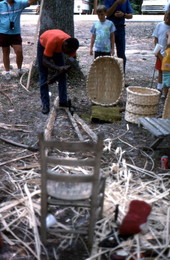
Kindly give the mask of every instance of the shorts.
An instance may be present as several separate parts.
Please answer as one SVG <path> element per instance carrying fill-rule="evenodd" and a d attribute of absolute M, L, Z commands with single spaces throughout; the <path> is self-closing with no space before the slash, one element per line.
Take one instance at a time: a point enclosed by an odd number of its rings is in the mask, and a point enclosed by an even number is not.
<path fill-rule="evenodd" d="M 4 34 L 0 33 L 0 47 L 8 47 L 14 45 L 21 45 L 22 43 L 22 39 L 20 34 L 10 35 L 12 34 L 8 35 L 10 34 Z"/>
<path fill-rule="evenodd" d="M 157 56 L 157 58 L 155 67 L 157 70 L 161 70 L 162 62 Z"/>
<path fill-rule="evenodd" d="M 163 87 L 170 87 L 170 71 L 163 71 L 162 84 Z"/>
<path fill-rule="evenodd" d="M 100 56 L 110 56 L 110 52 L 103 52 L 95 51 L 94 56 L 94 58 L 96 58 Z"/>

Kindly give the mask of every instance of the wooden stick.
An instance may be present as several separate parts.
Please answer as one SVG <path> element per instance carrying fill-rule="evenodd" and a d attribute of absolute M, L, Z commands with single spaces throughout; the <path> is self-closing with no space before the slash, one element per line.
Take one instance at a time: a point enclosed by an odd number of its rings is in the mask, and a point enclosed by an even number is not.
<path fill-rule="evenodd" d="M 76 121 L 81 125 L 85 132 L 89 134 L 95 143 L 97 140 L 97 136 L 88 126 L 75 112 L 73 116 Z"/>
<path fill-rule="evenodd" d="M 0 136 L 0 140 L 1 140 L 9 144 L 11 144 L 15 146 L 20 147 L 27 149 L 31 151 L 38 151 L 38 148 L 31 146 L 26 145 L 21 143 L 18 143 L 8 139 L 1 137 Z"/>
<path fill-rule="evenodd" d="M 10 163 L 16 161 L 26 158 L 33 156 L 31 155 L 33 154 L 29 155 L 28 155 L 16 158 L 10 160 L 5 162 L 0 163 L 0 166 L 2 166 Z"/>
<path fill-rule="evenodd" d="M 28 197 L 23 197 L 23 198 L 12 201 L 9 205 L 9 201 L 8 201 L 5 203 L 1 203 L 0 213 L 6 212 L 7 211 L 11 209 L 12 208 L 13 208 L 19 204 L 21 204 L 27 200 L 28 200 Z M 37 191 L 32 192 L 30 196 L 32 197 L 36 195 L 40 194 L 41 190 L 35 190 Z M 5 206 L 2 205 L 5 204 Z"/>
<path fill-rule="evenodd" d="M 41 244 L 38 230 L 37 226 L 35 213 L 32 200 L 30 192 L 28 188 L 27 184 L 25 184 L 24 187 L 26 193 L 28 197 L 29 207 L 30 212 L 33 223 L 32 222 L 33 233 L 34 231 L 35 247 L 36 251 L 38 260 L 41 260 L 40 253 L 41 255 Z"/>
<path fill-rule="evenodd" d="M 29 70 L 27 82 L 27 83 L 26 87 L 27 91 L 30 85 L 30 82 L 32 70 L 35 56 L 35 54 L 37 46 L 37 38 L 39 34 L 38 32 L 39 28 L 40 22 L 42 11 L 43 6 L 44 2 L 44 0 L 42 0 L 41 3 L 40 7 L 40 11 L 38 20 L 35 33 L 34 38 L 34 46 L 32 54 L 32 61 L 31 61 Z"/>
<path fill-rule="evenodd" d="M 7 94 L 0 90 L 1 95 L 2 93 L 10 102 L 12 106 L 13 104 L 11 100 L 8 96 Z"/>
<path fill-rule="evenodd" d="M 76 122 L 74 118 L 71 114 L 67 108 L 66 107 L 65 111 L 67 114 L 76 132 L 78 136 L 79 140 L 84 141 L 84 139 L 80 132 L 80 131 Z"/>

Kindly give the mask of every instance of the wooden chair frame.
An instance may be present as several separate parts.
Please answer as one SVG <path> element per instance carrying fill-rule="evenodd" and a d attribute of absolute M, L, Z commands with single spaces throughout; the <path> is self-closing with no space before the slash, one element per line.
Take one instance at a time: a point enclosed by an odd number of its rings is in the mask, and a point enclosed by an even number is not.
<path fill-rule="evenodd" d="M 44 133 L 39 133 L 40 158 L 41 168 L 41 235 L 42 243 L 45 244 L 47 243 L 47 232 L 46 219 L 48 212 L 48 206 L 53 205 L 65 207 L 84 207 L 90 209 L 90 213 L 89 224 L 87 229 L 76 230 L 72 229 L 68 230 L 63 230 L 60 228 L 55 227 L 55 232 L 63 233 L 86 234 L 88 235 L 88 244 L 90 249 L 92 247 L 95 225 L 97 219 L 101 218 L 103 209 L 103 205 L 105 184 L 105 178 L 100 172 L 100 162 L 102 154 L 103 148 L 103 135 L 99 134 L 97 142 L 66 142 L 54 140 L 45 140 Z M 59 197 L 49 195 L 48 188 L 48 181 L 52 181 L 58 183 L 58 185 L 65 183 L 67 187 L 67 183 L 76 183 L 77 187 L 83 183 L 87 184 L 90 183 L 92 188 L 91 193 L 88 198 L 80 198 L 80 194 L 76 199 L 69 196 L 60 199 Z M 75 175 L 58 173 L 48 168 L 49 164 L 67 166 L 72 168 L 80 166 L 81 167 L 90 167 L 93 169 L 92 174 L 88 175 L 76 174 Z M 78 152 L 82 154 L 86 152 L 91 153 L 95 155 L 85 159 L 70 158 L 72 159 L 64 158 L 59 158 L 56 156 L 51 156 L 48 152 L 51 148 L 74 153 Z M 67 188 L 66 192 L 69 192 Z"/>

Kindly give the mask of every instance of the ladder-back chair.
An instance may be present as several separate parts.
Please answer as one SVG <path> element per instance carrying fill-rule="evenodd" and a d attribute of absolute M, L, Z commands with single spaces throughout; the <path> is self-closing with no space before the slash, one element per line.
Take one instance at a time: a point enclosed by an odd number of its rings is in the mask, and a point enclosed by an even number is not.
<path fill-rule="evenodd" d="M 40 158 L 41 166 L 41 238 L 43 243 L 47 244 L 47 228 L 50 234 L 50 229 L 56 233 L 64 233 L 83 234 L 88 236 L 88 243 L 90 250 L 92 247 L 93 239 L 96 220 L 102 217 L 105 182 L 105 178 L 100 171 L 100 163 L 103 147 L 103 135 L 99 133 L 97 142 L 68 142 L 51 139 L 46 141 L 43 133 L 39 133 Z M 89 213 L 88 226 L 79 230 L 73 225 L 67 228 L 62 229 L 61 226 L 56 224 L 48 229 L 46 223 L 46 218 L 49 212 L 50 204 L 57 209 L 72 207 L 89 208 Z"/>

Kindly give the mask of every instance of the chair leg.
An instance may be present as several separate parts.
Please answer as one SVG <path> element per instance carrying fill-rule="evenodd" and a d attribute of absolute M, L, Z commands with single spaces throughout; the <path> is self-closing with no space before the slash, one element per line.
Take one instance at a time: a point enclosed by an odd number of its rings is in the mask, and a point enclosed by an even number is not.
<path fill-rule="evenodd" d="M 44 199 L 42 199 L 41 204 L 41 233 L 40 231 L 41 236 L 41 240 L 44 245 L 46 245 L 47 241 L 47 232 L 46 228 L 47 229 L 46 225 L 47 209 L 47 201 L 44 197 Z"/>
<path fill-rule="evenodd" d="M 153 149 L 156 149 L 158 145 L 162 142 L 163 138 L 162 136 L 161 138 L 157 138 L 151 145 L 152 150 Z"/>
<path fill-rule="evenodd" d="M 103 175 L 100 182 L 101 187 L 100 185 L 100 190 L 99 191 L 100 193 L 98 194 L 102 196 L 100 197 L 99 198 L 99 203 L 100 211 L 98 217 L 98 219 L 101 219 L 102 218 L 103 210 L 104 198 L 105 184 L 106 179 Z"/>

